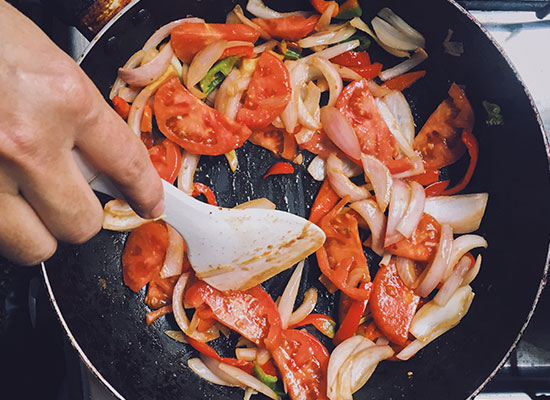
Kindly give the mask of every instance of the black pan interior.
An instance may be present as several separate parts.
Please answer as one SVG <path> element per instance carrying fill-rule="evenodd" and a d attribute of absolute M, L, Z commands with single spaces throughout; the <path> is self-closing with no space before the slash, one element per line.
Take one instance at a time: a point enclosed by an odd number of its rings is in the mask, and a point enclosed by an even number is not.
<path fill-rule="evenodd" d="M 356 395 L 356 399 L 463 399 L 475 392 L 490 375 L 512 346 L 527 319 L 543 278 L 548 250 L 550 193 L 547 151 L 537 116 L 530 100 L 513 70 L 488 38 L 470 18 L 450 3 L 434 0 L 425 2 L 377 1 L 362 2 L 365 20 L 370 20 L 381 7 L 388 6 L 425 34 L 430 57 L 424 66 L 428 75 L 406 92 L 419 127 L 445 96 L 452 81 L 464 85 L 476 115 L 475 133 L 480 143 L 480 162 L 467 192 L 490 192 L 489 204 L 480 232 L 489 241 L 489 248 L 483 252 L 483 268 L 473 286 L 476 297 L 469 313 L 460 325 L 430 345 L 411 361 L 401 363 L 383 362 L 366 386 Z M 162 318 L 150 327 L 145 327 L 144 291 L 136 295 L 123 285 L 119 258 L 127 235 L 104 231 L 83 246 L 62 245 L 46 268 L 57 303 L 70 330 L 86 355 L 106 380 L 127 399 L 193 399 L 214 398 L 241 399 L 242 391 L 212 385 L 196 376 L 186 365 L 187 359 L 196 355 L 194 350 L 167 337 L 163 331 L 177 328 L 172 316 Z M 120 65 L 139 48 L 155 29 L 172 20 L 190 15 L 221 23 L 236 2 L 213 0 L 190 1 L 172 0 L 159 1 L 143 0 L 117 20 L 97 41 L 81 65 L 106 97 Z M 311 179 L 304 167 L 298 167 L 296 175 L 261 178 L 275 160 L 266 150 L 247 144 L 237 151 L 240 164 L 238 172 L 231 174 L 224 157 L 203 157 L 195 179 L 214 187 L 220 205 L 229 206 L 258 197 L 268 197 L 280 208 L 306 217 L 319 184 Z M 300 289 L 300 295 L 311 286 L 317 287 L 321 294 L 317 311 L 334 315 L 337 298 L 326 293 L 318 282 L 319 269 L 311 259 L 306 268 L 306 282 Z M 489 127 L 484 122 L 486 115 L 481 105 L 483 99 L 500 104 L 505 120 L 505 126 Z M 442 44 L 449 28 L 454 30 L 453 40 L 464 42 L 465 52 L 460 58 L 444 54 Z M 309 9 L 308 1 L 265 1 L 270 6 L 279 10 Z M 290 274 L 286 272 L 263 285 L 274 296 L 280 294 Z M 370 58 L 394 65 L 398 60 L 383 53 L 373 44 Z M 219 341 L 215 346 L 222 353 L 231 350 L 231 343 Z M 466 164 L 462 162 L 450 176 L 461 176 Z"/>

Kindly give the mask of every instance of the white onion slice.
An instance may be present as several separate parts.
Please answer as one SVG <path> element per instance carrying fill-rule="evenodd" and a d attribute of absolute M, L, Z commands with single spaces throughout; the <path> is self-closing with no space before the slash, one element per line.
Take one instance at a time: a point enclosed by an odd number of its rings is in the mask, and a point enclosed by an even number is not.
<path fill-rule="evenodd" d="M 359 142 L 353 127 L 350 122 L 336 107 L 326 106 L 321 109 L 320 117 L 323 129 L 327 135 L 335 145 L 347 155 L 352 158 L 360 160 L 361 154 Z"/>
<path fill-rule="evenodd" d="M 342 161 L 334 154 L 331 154 L 327 160 L 327 175 L 332 188 L 341 197 L 349 196 L 351 202 L 359 201 L 370 197 L 370 193 L 366 188 L 355 185 L 345 174 Z"/>
<path fill-rule="evenodd" d="M 379 98 L 375 98 L 376 104 L 380 113 L 391 133 L 395 139 L 401 151 L 406 157 L 411 158 L 415 157 L 416 155 L 411 142 L 406 135 L 402 132 L 401 127 L 397 120 L 384 101 Z M 414 132 L 414 125 L 413 130 Z"/>
<path fill-rule="evenodd" d="M 265 209 L 275 210 L 276 209 L 276 205 L 268 199 L 266 198 L 259 198 L 242 203 L 234 207 L 236 209 L 248 209 L 252 208 Z"/>
<path fill-rule="evenodd" d="M 188 360 L 188 364 L 189 368 L 199 376 L 207 381 L 217 385 L 226 386 L 237 386 L 232 384 L 231 384 L 212 372 L 203 362 L 200 358 L 192 358 Z"/>
<path fill-rule="evenodd" d="M 329 100 L 327 106 L 334 106 L 343 89 L 343 83 L 338 71 L 334 65 L 327 59 L 322 57 L 314 56 L 312 59 L 312 64 L 319 69 L 328 82 L 330 95 Z"/>
<path fill-rule="evenodd" d="M 301 11 L 284 13 L 278 12 L 269 8 L 264 4 L 262 0 L 249 0 L 245 9 L 256 17 L 261 18 L 268 19 L 277 18 L 281 18 L 289 16 L 304 16 L 306 17 L 310 15 L 310 13 Z"/>
<path fill-rule="evenodd" d="M 469 285 L 477 276 L 480 270 L 481 265 L 482 261 L 482 257 L 480 253 L 476 258 L 476 262 L 468 272 L 464 278 L 461 284 L 461 286 Z"/>
<path fill-rule="evenodd" d="M 474 298 L 474 294 L 470 286 L 463 286 L 456 291 L 446 305 L 442 307 L 438 305 L 433 301 L 428 302 L 418 310 L 412 321 L 410 331 L 416 338 L 425 341 L 430 340 L 434 334 L 439 332 L 445 329 L 449 329 L 457 325 L 466 314 Z"/>
<path fill-rule="evenodd" d="M 418 277 L 416 273 L 415 266 L 415 262 L 405 257 L 398 256 L 396 260 L 396 268 L 399 275 L 402 280 L 407 287 L 412 288 L 415 282 Z"/>
<path fill-rule="evenodd" d="M 327 168 L 326 161 L 319 156 L 316 156 L 311 162 L 308 167 L 307 170 L 314 179 L 318 181 L 322 181 L 325 179 L 327 172 Z"/>
<path fill-rule="evenodd" d="M 488 193 L 473 194 L 449 196 L 430 197 L 426 201 L 424 212 L 434 217 L 438 222 L 448 224 L 452 227 L 455 234 L 461 234 L 475 232 L 479 227 L 484 214 L 488 200 Z"/>
<path fill-rule="evenodd" d="M 103 229 L 115 231 L 130 231 L 150 221 L 142 218 L 136 214 L 127 202 L 118 199 L 114 199 L 106 203 L 104 208 L 103 223 Z"/>
<path fill-rule="evenodd" d="M 245 386 L 249 387 L 275 400 L 280 400 L 280 398 L 273 390 L 256 378 L 249 374 L 236 367 L 222 363 L 219 364 L 219 369 L 227 374 L 231 376 Z"/>
<path fill-rule="evenodd" d="M 288 326 L 292 326 L 304 320 L 314 309 L 316 305 L 318 296 L 317 290 L 314 288 L 309 288 L 304 294 L 304 299 L 302 303 L 291 315 L 288 322 Z"/>
<path fill-rule="evenodd" d="M 380 210 L 376 202 L 372 199 L 368 199 L 353 203 L 349 206 L 354 210 L 359 213 L 362 218 L 366 221 L 369 226 L 372 236 L 372 250 L 376 253 L 381 256 L 384 254 L 384 239 L 386 227 L 386 217 Z"/>
<path fill-rule="evenodd" d="M 481 247 L 483 248 L 487 248 L 488 244 L 486 240 L 482 236 L 469 234 L 458 237 L 454 240 L 452 252 L 449 263 L 450 266 L 445 273 L 444 277 L 448 279 L 448 277 L 452 271 L 452 267 L 468 252 L 473 249 Z"/>
<path fill-rule="evenodd" d="M 335 1 L 334 3 L 330 3 L 330 4 L 322 14 L 317 23 L 315 27 L 315 30 L 319 32 L 322 31 L 326 30 L 329 26 L 332 19 L 332 16 L 336 7 L 337 7 L 337 3 Z"/>
<path fill-rule="evenodd" d="M 396 358 L 401 359 L 399 360 L 405 361 L 409 359 L 415 355 L 419 351 L 425 347 L 434 340 L 448 331 L 453 327 L 449 327 L 432 333 L 427 341 L 422 341 L 418 339 L 415 340 L 404 348 L 401 352 L 396 355 Z"/>
<path fill-rule="evenodd" d="M 141 87 L 145 86 L 153 82 L 161 76 L 171 62 L 173 55 L 173 50 L 169 42 L 151 61 L 139 67 L 131 69 L 132 68 L 119 68 L 118 72 L 118 76 L 130 85 Z"/>
<path fill-rule="evenodd" d="M 138 94 L 134 100 L 130 109 L 128 118 L 127 123 L 134 133 L 139 136 L 141 133 L 140 125 L 144 110 L 145 105 L 148 101 L 150 97 L 154 94 L 154 90 L 149 86 L 147 86 Z"/>
<path fill-rule="evenodd" d="M 299 124 L 307 129 L 313 130 L 317 130 L 321 128 L 320 121 L 316 120 L 312 114 L 310 113 L 301 97 L 299 96 L 297 97 L 298 103 L 298 120 Z"/>
<path fill-rule="evenodd" d="M 188 273 L 183 273 L 179 278 L 174 288 L 172 299 L 173 313 L 176 321 L 178 325 L 182 332 L 187 332 L 189 327 L 189 320 L 185 312 L 183 305 L 183 297 L 184 293 L 190 274 Z"/>
<path fill-rule="evenodd" d="M 185 18 L 173 21 L 167 24 L 156 30 L 153 34 L 145 43 L 142 50 L 148 50 L 152 48 L 156 48 L 171 32 L 175 27 L 180 25 L 183 23 L 202 23 L 206 22 L 203 19 L 194 17 Z"/>
<path fill-rule="evenodd" d="M 412 147 L 415 134 L 415 128 L 414 121 L 410 107 L 403 93 L 399 91 L 392 91 L 392 92 L 384 96 L 382 100 L 396 120 L 399 125 L 400 130 Z"/>
<path fill-rule="evenodd" d="M 425 39 L 423 35 L 413 28 L 400 17 L 394 13 L 391 9 L 386 7 L 381 9 L 378 13 L 378 15 L 388 22 L 395 28 L 406 36 L 409 40 L 417 45 L 417 47 L 425 47 Z"/>
<path fill-rule="evenodd" d="M 408 170 L 397 174 L 392 175 L 394 179 L 395 178 L 401 179 L 421 174 L 425 172 L 424 164 L 422 158 L 417 155 L 415 155 L 415 157 L 410 160 L 412 164 L 412 168 Z"/>
<path fill-rule="evenodd" d="M 388 345 L 389 341 L 385 338 L 379 338 L 375 346 L 371 346 L 356 353 L 353 357 L 353 365 L 351 375 L 352 379 L 351 380 L 352 393 L 354 393 L 364 386 L 373 374 L 377 366 L 380 362 L 393 356 L 394 350 Z"/>
<path fill-rule="evenodd" d="M 303 62 L 309 62 L 314 55 L 328 59 L 334 58 L 335 57 L 346 52 L 354 49 L 360 45 L 359 40 L 353 40 L 348 42 L 347 42 L 336 45 L 302 58 L 300 61 Z"/>
<path fill-rule="evenodd" d="M 357 81 L 363 79 L 362 76 L 353 70 L 347 67 L 334 64 L 340 76 L 343 80 L 353 81 Z"/>
<path fill-rule="evenodd" d="M 410 198 L 410 189 L 409 185 L 402 181 L 395 178 L 393 181 L 388 213 L 388 219 L 384 247 L 387 247 L 399 241 L 403 238 L 402 235 L 397 232 L 397 227 L 407 209 Z"/>
<path fill-rule="evenodd" d="M 194 174 L 200 159 L 200 155 L 188 152 L 189 151 L 184 150 L 182 156 L 182 160 L 180 170 L 178 174 L 178 180 L 177 184 L 178 188 L 187 194 L 191 196 L 194 189 L 193 184 Z"/>
<path fill-rule="evenodd" d="M 371 92 L 375 98 L 383 97 L 393 92 L 392 91 L 392 90 L 384 86 L 379 85 L 373 80 L 368 80 L 367 82 L 368 88 Z"/>
<path fill-rule="evenodd" d="M 257 356 L 258 349 L 256 348 L 237 348 L 235 351 L 236 357 L 237 359 L 247 361 L 255 361 Z"/>
<path fill-rule="evenodd" d="M 448 279 L 445 282 L 437 293 L 433 300 L 436 304 L 441 306 L 445 306 L 454 293 L 461 285 L 461 284 L 469 270 L 471 262 L 470 258 L 466 256 L 463 256 L 456 265 Z"/>
<path fill-rule="evenodd" d="M 397 231 L 401 233 L 407 240 L 413 234 L 423 214 L 426 196 L 423 186 L 413 180 L 410 184 L 411 191 L 410 200 L 407 209 L 402 219 L 397 226 Z"/>
<path fill-rule="evenodd" d="M 169 224 L 167 226 L 169 242 L 164 262 L 160 274 L 161 278 L 167 278 L 182 274 L 183 261 L 185 246 L 182 236 L 173 228 Z"/>
<path fill-rule="evenodd" d="M 235 120 L 239 110 L 242 105 L 241 100 L 244 92 L 250 84 L 252 73 L 243 73 L 237 69 L 234 69 L 226 78 L 218 89 L 218 93 L 215 99 L 214 108 L 232 120 Z"/>
<path fill-rule="evenodd" d="M 202 354 L 200 354 L 200 358 L 208 369 L 214 374 L 224 381 L 228 383 L 229 385 L 237 387 L 246 388 L 246 385 L 244 385 L 230 374 L 226 373 L 226 372 L 219 368 L 222 363 L 219 361 Z"/>
<path fill-rule="evenodd" d="M 351 37 L 356 31 L 354 27 L 346 23 L 338 27 L 338 29 L 327 29 L 327 30 L 310 35 L 298 41 L 297 43 L 300 47 L 305 48 L 311 48 L 317 46 L 324 45 L 328 45 L 341 42 Z"/>
<path fill-rule="evenodd" d="M 453 236 L 452 229 L 449 225 L 443 224 L 441 228 L 440 238 L 436 253 L 432 263 L 428 266 L 428 270 L 416 290 L 417 294 L 423 297 L 427 297 L 443 279 L 451 259 L 451 255 L 453 251 Z"/>
<path fill-rule="evenodd" d="M 369 181 L 372 183 L 378 204 L 381 211 L 384 213 L 390 201 L 391 191 L 393 180 L 391 174 L 386 166 L 374 156 L 363 154 L 361 154 L 361 159 L 365 174 Z"/>
<path fill-rule="evenodd" d="M 334 349 L 330 355 L 327 371 L 327 395 L 331 400 L 337 398 L 337 379 L 340 370 L 346 361 L 351 355 L 369 347 L 374 346 L 373 342 L 366 338 L 358 335 L 345 340 Z"/>
<path fill-rule="evenodd" d="M 145 51 L 141 50 L 133 54 L 127 61 L 122 68 L 131 69 L 135 68 L 139 66 L 145 54 Z M 117 96 L 119 91 L 121 87 L 125 86 L 127 84 L 118 76 L 113 85 L 109 95 L 109 99 L 112 100 L 116 96 Z"/>
<path fill-rule="evenodd" d="M 390 263 L 392 258 L 392 254 L 388 252 L 384 252 L 384 254 L 380 262 L 379 261 L 379 266 L 388 266 Z"/>
<path fill-rule="evenodd" d="M 271 38 L 270 34 L 258 25 L 245 16 L 241 6 L 237 4 L 233 10 L 234 15 L 239 19 L 241 23 L 254 29 L 260 33 L 260 37 L 265 40 L 270 40 Z"/>
<path fill-rule="evenodd" d="M 277 46 L 279 42 L 275 40 L 270 40 L 268 41 L 255 47 L 254 48 L 254 53 L 259 54 L 263 53 L 263 52 L 271 50 Z"/>
<path fill-rule="evenodd" d="M 278 309 L 280 316 L 283 329 L 287 328 L 290 317 L 293 311 L 304 267 L 304 262 L 303 260 L 298 263 L 295 269 L 285 288 L 278 306 Z"/>
<path fill-rule="evenodd" d="M 371 21 L 374 30 L 379 40 L 389 47 L 399 50 L 407 51 L 411 51 L 416 50 L 419 46 L 408 38 L 408 37 L 401 32 L 390 24 L 382 19 L 378 17 L 374 17 Z"/>
<path fill-rule="evenodd" d="M 406 60 L 399 64 L 393 67 L 383 71 L 379 75 L 380 79 L 386 81 L 408 72 L 428 58 L 428 55 L 424 49 L 420 48 L 414 54 L 410 59 Z"/>
<path fill-rule="evenodd" d="M 125 100 L 126 102 L 131 103 L 133 102 L 139 93 L 141 89 L 133 87 L 121 86 L 118 92 L 118 96 Z"/>
<path fill-rule="evenodd" d="M 285 64 L 287 67 L 289 74 L 292 91 L 289 103 L 285 109 L 281 114 L 281 118 L 285 126 L 286 131 L 293 134 L 298 121 L 298 99 L 305 84 L 308 74 L 309 67 L 306 63 L 294 61 L 287 61 Z"/>
<path fill-rule="evenodd" d="M 379 46 L 389 53 L 397 57 L 405 58 L 409 58 L 409 52 L 393 48 L 383 43 L 361 18 L 356 17 L 350 21 L 350 25 L 351 25 L 360 30 L 366 33 L 374 39 Z"/>
<path fill-rule="evenodd" d="M 219 40 L 210 44 L 196 54 L 193 59 L 189 67 L 185 83 L 187 88 L 189 89 L 193 87 L 205 76 L 215 63 L 219 60 L 227 46 L 227 41 L 223 40 Z"/>

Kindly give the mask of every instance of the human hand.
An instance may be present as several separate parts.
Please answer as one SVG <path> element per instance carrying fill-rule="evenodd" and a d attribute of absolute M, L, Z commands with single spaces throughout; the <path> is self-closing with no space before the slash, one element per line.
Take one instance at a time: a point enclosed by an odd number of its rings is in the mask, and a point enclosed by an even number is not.
<path fill-rule="evenodd" d="M 98 170 L 108 176 L 138 213 L 144 218 L 154 218 L 162 213 L 164 206 L 161 182 L 151 163 L 146 149 L 139 139 L 106 102 L 85 73 L 33 23 L 4 1 L 0 0 L 0 86 L 2 93 L 0 102 L 0 254 L 20 264 L 34 265 L 50 257 L 55 252 L 58 240 L 71 243 L 84 243 L 101 229 L 103 214 L 101 205 L 79 170 L 73 158 L 72 150 L 75 146 Z"/>

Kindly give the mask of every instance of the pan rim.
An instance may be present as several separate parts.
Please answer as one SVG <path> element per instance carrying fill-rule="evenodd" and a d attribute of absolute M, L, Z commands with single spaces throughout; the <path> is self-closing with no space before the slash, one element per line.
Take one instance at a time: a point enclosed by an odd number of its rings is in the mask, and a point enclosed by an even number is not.
<path fill-rule="evenodd" d="M 550 171 L 550 142 L 539 111 L 529 90 L 505 51 L 484 26 L 470 13 L 454 0 L 446 0 L 480 29 L 483 34 L 488 38 L 504 59 L 521 85 L 530 103 L 535 115 L 544 144 L 548 171 Z M 50 300 L 58 318 L 73 347 L 83 362 L 92 373 L 117 399 L 124 400 L 126 399 L 118 392 L 92 363 L 78 343 L 62 314 L 52 289 L 46 268 L 46 262 L 41 262 L 41 271 Z M 492 380 L 508 359 L 517 346 L 524 334 L 534 314 L 547 281 L 550 268 L 550 242 L 548 243 L 546 260 L 538 289 L 526 319 L 512 344 L 501 360 L 490 374 L 467 399 L 474 399 L 488 384 Z M 97 43 L 110 29 L 115 23 L 138 4 L 142 0 L 133 0 L 128 4 L 100 30 L 76 61 L 79 66 Z"/>

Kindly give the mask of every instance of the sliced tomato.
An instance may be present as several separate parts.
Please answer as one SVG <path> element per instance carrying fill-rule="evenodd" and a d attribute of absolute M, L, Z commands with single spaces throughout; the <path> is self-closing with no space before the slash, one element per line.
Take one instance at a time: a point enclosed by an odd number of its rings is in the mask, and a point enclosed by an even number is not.
<path fill-rule="evenodd" d="M 155 309 L 171 304 L 173 291 L 179 277 L 180 276 L 176 276 L 168 278 L 162 278 L 160 275 L 160 269 L 155 276 L 151 280 L 148 287 L 147 294 L 145 300 L 145 304 L 149 306 L 150 308 Z"/>
<path fill-rule="evenodd" d="M 140 124 L 140 131 L 146 133 L 152 133 L 152 128 L 153 112 L 151 104 L 147 102 L 144 107 L 142 117 Z"/>
<path fill-rule="evenodd" d="M 331 62 L 340 65 L 348 67 L 365 67 L 371 65 L 370 57 L 368 53 L 363 51 L 361 52 L 348 51 L 337 56 L 330 59 Z"/>
<path fill-rule="evenodd" d="M 254 129 L 249 139 L 253 144 L 260 146 L 272 152 L 275 156 L 280 157 L 284 149 L 284 134 L 283 129 L 276 128 L 272 125 L 269 126 L 263 129 Z"/>
<path fill-rule="evenodd" d="M 131 106 L 122 98 L 118 96 L 114 96 L 112 100 L 115 110 L 122 118 L 126 120 L 128 117 L 130 110 Z"/>
<path fill-rule="evenodd" d="M 327 159 L 331 153 L 343 154 L 332 142 L 328 137 L 324 131 L 316 131 L 313 135 L 311 139 L 298 145 L 302 149 L 307 150 L 314 154 L 319 155 L 322 159 Z"/>
<path fill-rule="evenodd" d="M 322 184 L 320 189 L 315 199 L 311 209 L 309 220 L 310 221 L 316 224 L 329 212 L 334 208 L 340 199 L 339 195 L 333 190 L 328 179 L 325 179 Z"/>
<path fill-rule="evenodd" d="M 223 59 L 228 57 L 237 56 L 247 58 L 252 58 L 256 57 L 256 53 L 254 51 L 254 47 L 252 46 L 232 46 L 234 47 L 226 48 L 220 58 L 221 59 Z"/>
<path fill-rule="evenodd" d="M 257 344 L 265 347 L 270 350 L 278 345 L 282 328 L 281 322 L 277 307 L 270 296 L 259 285 L 245 291 L 232 291 L 222 292 L 202 281 L 198 281 L 186 291 L 185 300 L 195 308 L 205 303 L 211 310 L 215 319 Z"/>
<path fill-rule="evenodd" d="M 185 22 L 172 29 L 170 42 L 177 57 L 186 63 L 190 63 L 195 54 L 210 44 L 218 40 L 237 41 L 244 41 L 254 43 L 258 40 L 259 36 L 258 31 L 243 24 L 224 24 L 202 23 L 195 23 Z"/>
<path fill-rule="evenodd" d="M 278 369 L 282 376 L 287 390 L 292 400 L 309 400 L 328 399 L 326 395 L 327 387 L 327 372 L 329 357 L 328 351 L 315 337 L 306 332 L 292 329 L 287 329 L 282 332 L 282 339 L 280 347 L 272 351 L 272 354 Z"/>
<path fill-rule="evenodd" d="M 146 322 L 147 326 L 149 326 L 155 321 L 159 318 L 165 315 L 173 312 L 173 309 L 171 304 L 162 307 L 153 311 L 147 313 L 146 316 Z"/>
<path fill-rule="evenodd" d="M 181 150 L 175 143 L 168 139 L 165 139 L 162 143 L 149 149 L 149 155 L 154 167 L 161 178 L 170 183 L 173 184 L 178 175 L 181 165 Z"/>
<path fill-rule="evenodd" d="M 316 255 L 321 272 L 336 286 L 349 297 L 356 300 L 364 300 L 368 299 L 370 292 L 363 284 L 370 282 L 370 274 L 358 231 L 358 222 L 355 214 L 348 211 L 343 210 L 348 201 L 345 197 L 327 214 L 320 220 L 319 225 L 326 235 L 325 245 L 317 251 Z"/>
<path fill-rule="evenodd" d="M 430 261 L 435 254 L 437 245 L 439 241 L 441 226 L 433 217 L 428 214 L 424 213 L 420 220 L 418 225 L 415 231 L 409 239 L 404 239 L 392 245 L 388 246 L 385 250 L 395 255 L 405 257 L 417 261 L 425 262 Z"/>
<path fill-rule="evenodd" d="M 367 66 L 357 67 L 348 67 L 357 73 L 363 78 L 369 80 L 373 79 L 379 75 L 382 70 L 383 66 L 381 63 L 374 63 L 372 64 Z"/>
<path fill-rule="evenodd" d="M 476 167 L 478 159 L 479 153 L 479 146 L 476 138 L 467 130 L 463 130 L 462 135 L 462 141 L 467 147 L 470 158 L 469 165 L 467 170 L 464 176 L 458 184 L 452 188 L 444 190 L 442 194 L 447 196 L 452 195 L 458 193 L 464 189 L 469 183 L 472 177 Z"/>
<path fill-rule="evenodd" d="M 290 16 L 279 18 L 266 19 L 254 18 L 252 21 L 262 28 L 273 37 L 276 38 L 292 41 L 297 41 L 305 37 L 313 31 L 321 15 L 311 15 L 310 17 L 296 16 Z"/>
<path fill-rule="evenodd" d="M 124 283 L 132 290 L 137 292 L 156 276 L 162 267 L 169 241 L 166 227 L 163 222 L 149 222 L 137 228 L 131 232 L 126 242 L 122 257 L 122 266 Z"/>
<path fill-rule="evenodd" d="M 440 174 L 440 170 L 436 169 L 425 169 L 425 172 L 421 174 L 410 177 L 411 178 L 406 178 L 407 181 L 415 181 L 424 186 L 430 185 L 437 182 L 439 178 Z"/>
<path fill-rule="evenodd" d="M 382 332 L 378 329 L 375 322 L 371 321 L 372 322 L 360 325 L 357 331 L 357 334 L 365 337 L 372 341 L 374 341 L 380 337 L 384 336 Z"/>
<path fill-rule="evenodd" d="M 310 2 L 316 11 L 322 14 L 331 4 L 335 4 L 335 9 L 333 13 L 332 17 L 336 17 L 338 15 L 339 11 L 339 5 L 336 1 L 314 0 L 310 0 Z"/>
<path fill-rule="evenodd" d="M 389 169 L 393 173 L 404 172 L 410 168 L 410 161 L 406 158 L 399 158 L 399 147 L 381 115 L 376 104 L 374 97 L 368 88 L 367 80 L 363 80 L 350 83 L 343 91 L 337 102 L 337 107 L 351 123 L 358 138 L 362 153 L 373 155 L 383 162 Z"/>
<path fill-rule="evenodd" d="M 154 146 L 154 141 L 152 133 L 141 133 L 140 138 L 148 150 Z"/>
<path fill-rule="evenodd" d="M 474 115 L 470 104 L 465 94 L 459 86 L 454 82 L 449 90 L 449 97 L 443 101 L 428 119 L 417 136 L 414 141 L 414 148 L 420 152 L 424 161 L 426 167 L 430 169 L 438 169 L 456 162 L 466 153 L 466 147 L 461 136 L 463 131 L 472 132 L 474 121 Z"/>
<path fill-rule="evenodd" d="M 409 87 L 417 81 L 426 75 L 425 69 L 420 71 L 410 72 L 398 76 L 385 82 L 383 85 L 384 86 L 392 90 L 401 91 Z"/>
<path fill-rule="evenodd" d="M 291 91 L 289 74 L 287 69 L 283 62 L 270 52 L 263 52 L 260 58 L 249 85 L 243 106 L 239 111 L 237 115 L 237 121 L 245 124 L 251 128 L 265 128 L 270 125 L 273 120 L 283 112 L 290 100 Z"/>
<path fill-rule="evenodd" d="M 207 155 L 221 155 L 241 146 L 251 134 L 250 129 L 242 124 L 233 121 L 196 98 L 181 84 L 178 78 L 173 78 L 162 84 L 155 95 L 154 110 L 159 128 L 164 135 L 191 153 Z"/>
<path fill-rule="evenodd" d="M 332 338 L 334 337 L 336 324 L 334 320 L 326 315 L 322 314 L 310 314 L 300 322 L 288 327 L 293 329 L 296 328 L 311 324 L 327 337 Z"/>
<path fill-rule="evenodd" d="M 376 325 L 390 341 L 399 345 L 405 344 L 407 340 L 410 326 L 417 309 L 420 300 L 420 296 L 416 295 L 413 290 L 409 289 L 403 282 L 399 276 L 394 261 L 385 266 L 381 267 L 374 278 L 373 285 L 373 290 L 370 301 L 370 309 Z"/>

